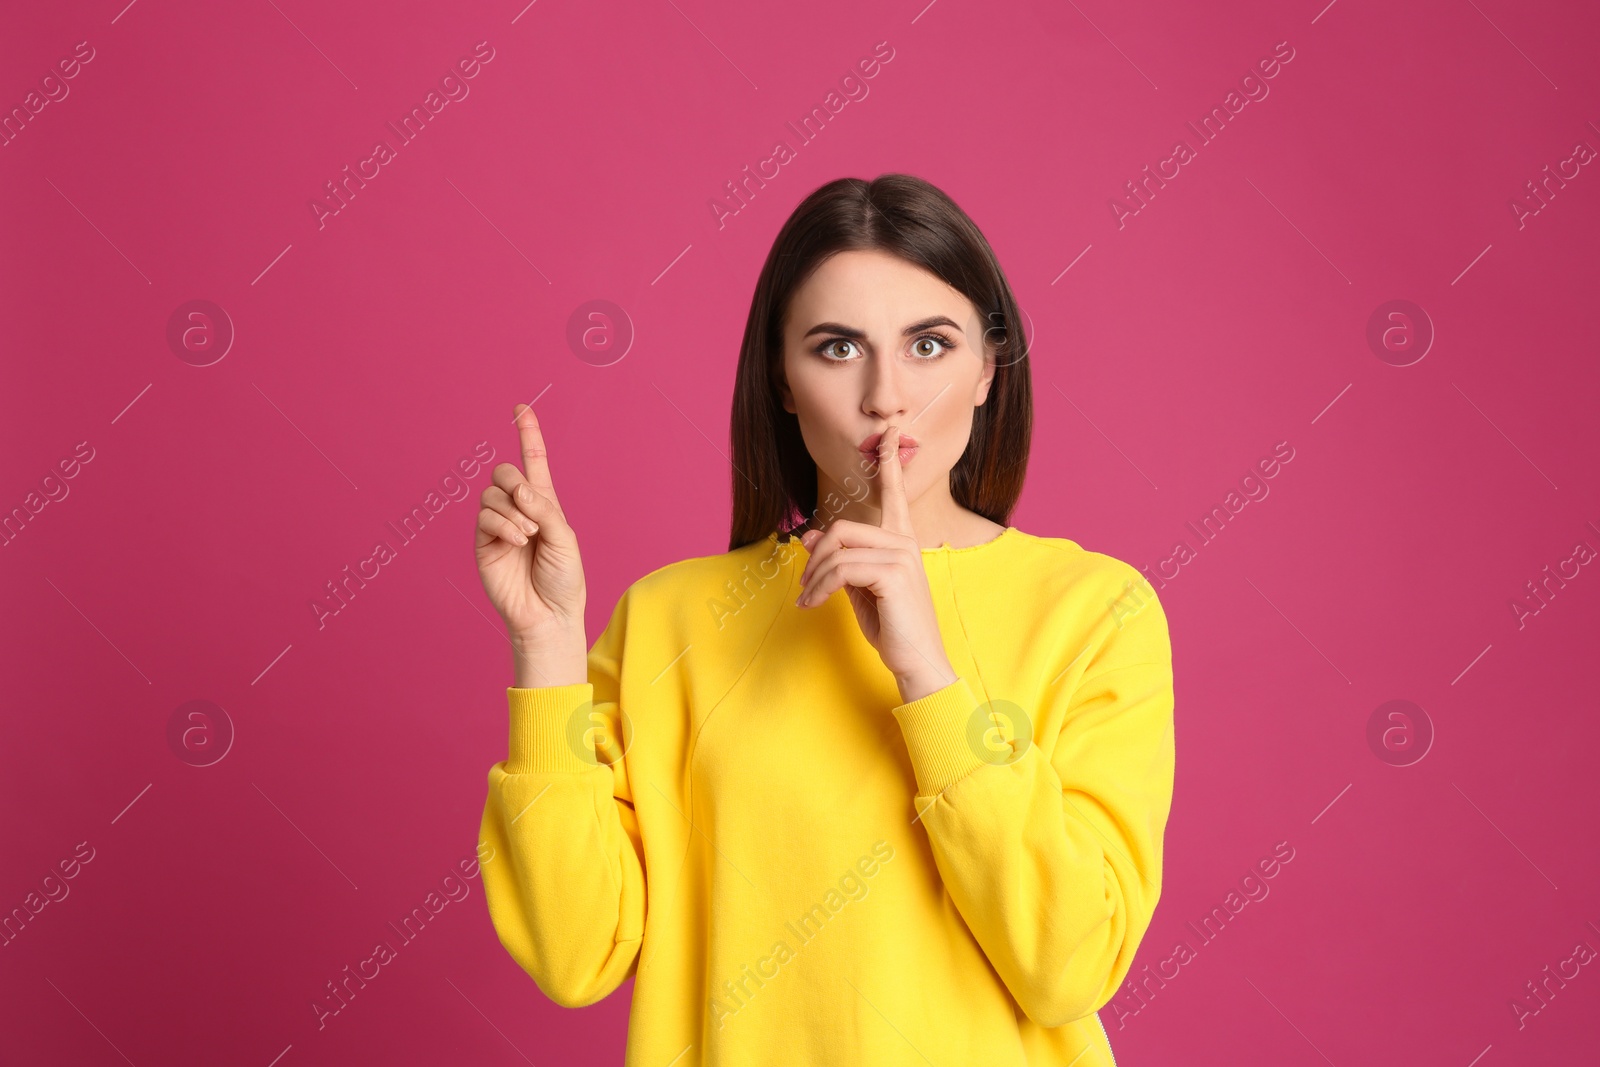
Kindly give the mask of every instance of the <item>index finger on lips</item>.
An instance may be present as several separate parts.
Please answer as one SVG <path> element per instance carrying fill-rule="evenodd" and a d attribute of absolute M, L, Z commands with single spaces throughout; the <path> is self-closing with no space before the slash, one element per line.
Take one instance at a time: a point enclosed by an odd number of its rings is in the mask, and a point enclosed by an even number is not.
<path fill-rule="evenodd" d="M 879 463 L 881 528 L 910 536 L 914 535 L 904 483 L 902 466 L 898 456 L 900 444 L 899 426 L 892 426 L 884 434 L 879 443 Z"/>

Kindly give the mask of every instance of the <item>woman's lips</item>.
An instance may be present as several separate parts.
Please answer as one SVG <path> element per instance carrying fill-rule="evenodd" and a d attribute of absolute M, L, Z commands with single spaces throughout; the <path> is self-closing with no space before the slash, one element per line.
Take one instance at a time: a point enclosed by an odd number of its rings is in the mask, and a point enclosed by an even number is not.
<path fill-rule="evenodd" d="M 909 461 L 917 452 L 919 447 L 915 438 L 902 433 L 899 440 L 900 446 L 898 450 L 899 461 L 903 464 Z M 860 451 L 864 458 L 876 459 L 883 434 L 879 433 L 874 433 L 864 440 L 859 447 Z"/>
<path fill-rule="evenodd" d="M 860 443 L 858 447 L 861 451 L 876 454 L 883 435 L 880 431 L 870 435 Z M 899 443 L 902 451 L 908 448 L 915 449 L 919 443 L 916 438 L 902 432 L 899 437 Z"/>

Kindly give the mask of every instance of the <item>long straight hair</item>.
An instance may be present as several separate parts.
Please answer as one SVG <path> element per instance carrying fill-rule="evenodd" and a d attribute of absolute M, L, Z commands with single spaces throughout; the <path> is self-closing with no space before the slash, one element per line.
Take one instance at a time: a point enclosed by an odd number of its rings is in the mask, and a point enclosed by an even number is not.
<path fill-rule="evenodd" d="M 978 227 L 948 195 L 923 179 L 891 172 L 871 180 L 840 178 L 817 188 L 800 203 L 779 230 L 758 278 L 743 338 L 736 375 L 731 422 L 733 504 L 729 551 L 777 533 L 783 542 L 817 510 L 817 469 L 804 444 L 796 415 L 783 409 L 781 394 L 784 326 L 792 295 L 821 263 L 838 252 L 875 250 L 892 254 L 939 277 L 969 299 L 987 326 L 980 351 L 997 366 L 985 403 L 976 407 L 967 447 L 950 474 L 950 492 L 957 504 L 1005 526 L 1021 490 L 1031 439 L 1031 383 L 1021 311 L 994 253 Z"/>

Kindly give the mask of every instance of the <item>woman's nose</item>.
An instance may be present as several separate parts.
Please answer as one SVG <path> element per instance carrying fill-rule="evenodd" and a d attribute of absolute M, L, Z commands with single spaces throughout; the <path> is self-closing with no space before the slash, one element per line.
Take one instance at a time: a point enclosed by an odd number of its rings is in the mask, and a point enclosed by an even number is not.
<path fill-rule="evenodd" d="M 871 357 L 868 362 L 863 409 L 867 413 L 882 419 L 893 419 L 905 415 L 905 389 L 903 380 L 894 360 Z"/>

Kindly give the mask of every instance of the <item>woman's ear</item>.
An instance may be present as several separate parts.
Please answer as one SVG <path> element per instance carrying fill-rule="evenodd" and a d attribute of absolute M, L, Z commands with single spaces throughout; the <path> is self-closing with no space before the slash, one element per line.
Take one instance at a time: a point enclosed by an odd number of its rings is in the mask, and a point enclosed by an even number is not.
<path fill-rule="evenodd" d="M 983 331 L 982 344 L 983 368 L 975 391 L 973 403 L 975 407 L 980 406 L 985 402 L 995 374 L 999 355 L 1010 350 L 1006 344 L 1007 336 L 1003 325 L 992 325 Z M 1002 320 L 1001 312 L 990 312 L 991 320 L 998 322 Z"/>
<path fill-rule="evenodd" d="M 993 381 L 997 367 L 995 351 L 991 348 L 986 354 L 983 371 L 977 386 L 974 402 L 974 406 L 982 406 L 985 402 Z"/>
<path fill-rule="evenodd" d="M 784 376 L 780 371 L 779 382 L 779 387 L 781 400 L 784 410 L 790 413 L 797 413 L 792 394 Z"/>

